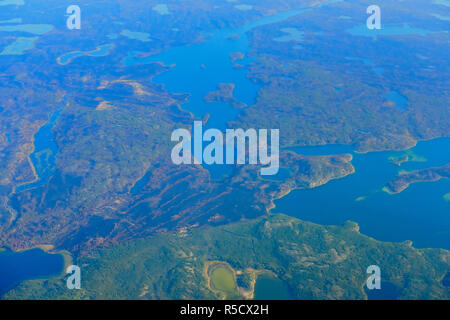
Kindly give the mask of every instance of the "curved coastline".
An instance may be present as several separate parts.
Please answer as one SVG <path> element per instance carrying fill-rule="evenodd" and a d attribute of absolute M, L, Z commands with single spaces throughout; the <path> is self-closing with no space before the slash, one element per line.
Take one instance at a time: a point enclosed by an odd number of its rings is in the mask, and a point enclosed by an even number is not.
<path fill-rule="evenodd" d="M 4 292 L 0 294 L 0 298 L 9 292 L 22 284 L 23 282 L 37 280 L 43 280 L 56 279 L 63 278 L 66 274 L 67 267 L 73 264 L 73 258 L 70 252 L 66 250 L 55 250 L 53 245 L 42 244 L 40 245 L 36 245 L 32 247 L 18 250 L 12 250 L 7 247 L 0 247 L 0 254 L 14 255 L 19 254 L 24 254 L 30 251 L 37 250 L 41 250 L 44 254 L 48 255 L 57 256 L 61 256 L 62 260 L 62 265 L 60 269 L 56 272 L 45 274 L 33 276 L 28 275 L 27 277 L 23 275 L 19 276 L 15 275 L 12 282 L 8 284 L 8 280 L 6 283 L 6 289 L 4 286 Z M 47 261 L 46 265 L 50 262 Z M 32 258 L 35 259 L 36 257 Z"/>

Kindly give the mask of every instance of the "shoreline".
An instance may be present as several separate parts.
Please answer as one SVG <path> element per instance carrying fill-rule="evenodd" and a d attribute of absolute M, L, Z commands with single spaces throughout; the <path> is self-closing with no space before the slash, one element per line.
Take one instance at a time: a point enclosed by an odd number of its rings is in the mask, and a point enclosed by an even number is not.
<path fill-rule="evenodd" d="M 96 47 L 96 49 L 89 51 L 74 51 L 66 53 L 60 56 L 56 59 L 58 64 L 62 66 L 69 65 L 72 61 L 81 56 L 98 57 L 103 57 L 109 55 L 110 51 L 116 46 L 112 43 L 108 43 L 110 44 L 104 44 Z M 69 58 L 67 62 L 61 62 L 61 58 L 66 55 L 71 55 L 75 54 L 81 54 L 72 58 Z M 94 53 L 101 51 L 104 46 L 110 46 L 109 50 L 106 53 L 97 55 Z"/>
<path fill-rule="evenodd" d="M 27 278 L 16 282 L 12 285 L 0 296 L 0 300 L 2 300 L 2 297 L 18 287 L 23 283 L 30 281 L 48 280 L 55 279 L 62 279 L 66 274 L 67 267 L 73 264 L 73 258 L 71 254 L 66 250 L 62 250 L 54 251 L 54 245 L 47 245 L 37 245 L 30 248 L 17 250 L 15 251 L 7 247 L 0 247 L 0 254 L 3 252 L 11 252 L 14 254 L 23 253 L 27 251 L 34 250 L 38 249 L 43 251 L 47 254 L 56 255 L 61 255 L 63 260 L 63 265 L 61 271 L 51 274 L 42 276 Z"/>
<path fill-rule="evenodd" d="M 38 278 L 26 279 L 29 280 L 48 279 L 53 278 L 60 277 L 65 275 L 65 271 L 67 267 L 73 264 L 73 259 L 72 255 L 69 251 L 65 250 L 54 250 L 54 245 L 48 244 L 40 244 L 29 248 L 14 250 L 8 247 L 0 247 L 0 253 L 4 252 L 21 253 L 32 250 L 39 249 L 43 251 L 48 254 L 55 255 L 61 255 L 63 259 L 63 266 L 62 271 L 56 274 L 45 277 L 40 277 Z"/>
<path fill-rule="evenodd" d="M 227 294 L 219 289 L 216 289 L 212 283 L 211 276 L 215 269 L 218 268 L 223 267 L 229 270 L 233 276 L 235 288 L 236 288 L 238 295 L 247 300 L 251 300 L 255 299 L 255 289 L 257 280 L 260 275 L 269 275 L 273 277 L 282 280 L 273 271 L 265 269 L 260 270 L 252 268 L 246 268 L 242 270 L 237 270 L 232 267 L 228 262 L 224 261 L 206 261 L 204 264 L 203 274 L 207 282 L 207 288 L 213 292 L 219 295 L 221 300 L 225 300 L 228 299 Z M 250 278 L 249 288 L 243 288 L 238 285 L 237 280 L 238 275 L 245 274 L 245 273 L 249 275 L 251 279 Z"/>

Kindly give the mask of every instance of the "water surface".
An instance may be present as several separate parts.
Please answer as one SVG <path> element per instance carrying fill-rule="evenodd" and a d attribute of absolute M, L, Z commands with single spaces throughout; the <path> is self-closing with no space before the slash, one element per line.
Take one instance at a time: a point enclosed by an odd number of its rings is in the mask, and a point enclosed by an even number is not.
<path fill-rule="evenodd" d="M 98 57 L 104 56 L 108 55 L 110 51 L 114 46 L 113 44 L 106 44 L 104 45 L 98 46 L 95 50 L 89 51 L 76 51 L 67 53 L 57 58 L 57 62 L 62 65 L 66 65 L 70 63 L 75 59 L 83 56 Z"/>
<path fill-rule="evenodd" d="M 4 25 L 0 26 L 0 32 L 21 32 L 30 33 L 36 35 L 42 35 L 49 32 L 53 30 L 53 25 L 43 24 L 20 24 L 16 25 Z"/>
<path fill-rule="evenodd" d="M 390 90 L 385 96 L 385 98 L 389 101 L 395 102 L 394 103 L 396 108 L 397 108 L 400 110 L 406 110 L 407 104 L 408 104 L 408 100 L 407 98 L 396 91 L 394 90 Z"/>
<path fill-rule="evenodd" d="M 332 181 L 322 186 L 312 189 L 291 191 L 287 196 L 275 201 L 274 213 L 284 213 L 304 220 L 326 225 L 339 225 L 348 220 L 358 222 L 362 233 L 384 241 L 397 241 L 412 240 L 415 247 L 436 247 L 450 249 L 450 202 L 445 201 L 446 194 L 450 192 L 450 180 L 441 180 L 437 182 L 423 182 L 411 184 L 407 189 L 400 193 L 392 195 L 382 191 L 383 187 L 397 176 L 400 171 L 410 171 L 441 166 L 450 163 L 450 138 L 444 138 L 427 141 L 419 142 L 417 146 L 408 151 L 376 152 L 364 154 L 353 153 L 354 158 L 352 163 L 356 169 L 355 173 L 344 178 Z M 346 153 L 348 147 L 338 146 L 325 146 L 305 148 L 290 148 L 302 154 L 321 155 L 327 154 Z M 400 157 L 406 154 L 414 161 L 404 162 L 400 167 L 391 163 L 390 158 Z"/>
<path fill-rule="evenodd" d="M 0 6 L 15 5 L 23 5 L 25 4 L 24 0 L 0 0 Z"/>
<path fill-rule="evenodd" d="M 0 54 L 1 55 L 20 55 L 24 54 L 27 50 L 33 49 L 35 45 L 35 42 L 40 38 L 36 37 L 19 37 L 11 44 L 6 47 Z"/>
<path fill-rule="evenodd" d="M 263 274 L 258 276 L 255 285 L 255 291 L 254 298 L 257 300 L 292 300 L 293 298 L 289 291 L 287 285 L 281 280 L 275 277 L 270 275 Z"/>
<path fill-rule="evenodd" d="M 399 290 L 396 286 L 389 282 L 383 281 L 381 281 L 381 288 L 379 289 L 375 289 L 369 290 L 365 285 L 364 289 L 366 294 L 368 298 L 368 300 L 397 300 L 400 294 Z"/>
<path fill-rule="evenodd" d="M 53 134 L 52 130 L 61 111 L 56 111 L 50 115 L 49 121 L 43 126 L 40 129 L 34 136 L 34 152 L 29 156 L 32 163 L 37 177 L 35 181 L 17 186 L 14 192 L 19 192 L 40 186 L 48 181 L 54 173 L 55 169 L 56 156 L 58 151 L 58 147 Z"/>
<path fill-rule="evenodd" d="M 198 119 L 202 119 L 206 114 L 210 115 L 204 129 L 210 128 L 225 129 L 229 121 L 234 120 L 240 111 L 227 103 L 215 102 L 207 102 L 203 99 L 209 92 L 217 90 L 218 83 L 231 83 L 235 84 L 234 97 L 247 105 L 254 105 L 260 86 L 250 80 L 247 76 L 248 70 L 241 68 L 234 68 L 235 64 L 230 60 L 230 54 L 238 52 L 248 53 L 250 49 L 247 32 L 255 28 L 269 24 L 276 23 L 310 10 L 315 8 L 306 8 L 304 9 L 287 11 L 259 19 L 241 27 L 233 29 L 214 30 L 206 34 L 204 42 L 198 44 L 180 47 L 175 47 L 156 55 L 146 56 L 138 51 L 129 51 L 127 56 L 123 61 L 124 66 L 132 66 L 160 62 L 173 68 L 155 77 L 152 81 L 164 85 L 166 90 L 171 92 L 190 93 L 189 101 L 182 105 L 183 109 L 190 111 Z M 204 165 L 209 171 L 213 179 L 221 179 L 232 173 L 232 166 L 216 165 Z M 241 66 L 251 63 L 251 59 L 247 58 L 240 61 Z M 324 5 L 339 2 L 335 0 L 315 7 L 320 7 Z"/>
<path fill-rule="evenodd" d="M 19 284 L 23 281 L 31 279 L 52 277 L 63 272 L 64 264 L 64 259 L 62 255 L 58 254 L 50 254 L 40 249 L 32 249 L 21 252 L 15 252 L 8 250 L 0 251 L 0 297 L 5 293 Z"/>

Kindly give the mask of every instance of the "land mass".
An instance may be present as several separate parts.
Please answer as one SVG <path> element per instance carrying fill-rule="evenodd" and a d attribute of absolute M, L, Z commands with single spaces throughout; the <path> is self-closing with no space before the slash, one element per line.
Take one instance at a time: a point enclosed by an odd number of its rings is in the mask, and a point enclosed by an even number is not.
<path fill-rule="evenodd" d="M 386 191 L 393 194 L 399 193 L 403 191 L 409 187 L 412 183 L 425 182 L 430 182 L 437 181 L 441 179 L 450 179 L 450 164 L 441 167 L 437 167 L 420 170 L 412 172 L 403 172 L 398 175 L 396 179 L 390 182 L 386 185 L 385 190 Z"/>
<path fill-rule="evenodd" d="M 383 272 L 383 280 L 391 283 L 397 290 L 399 299 L 448 299 L 450 291 L 441 283 L 450 267 L 450 252 L 442 249 L 415 249 L 409 242 L 399 243 L 380 242 L 359 233 L 357 224 L 349 222 L 342 226 L 321 226 L 283 215 L 271 215 L 264 218 L 217 227 L 207 227 L 183 233 L 167 233 L 145 239 L 126 242 L 113 247 L 101 250 L 78 260 L 77 264 L 82 266 L 83 278 L 81 290 L 67 290 L 62 278 L 42 280 L 29 280 L 7 293 L 3 298 L 10 299 L 202 299 L 234 298 L 240 299 L 251 298 L 255 279 L 260 272 L 269 272 L 287 284 L 294 299 L 367 299 L 363 288 L 367 276 L 365 271 L 369 265 L 377 264 Z"/>
<path fill-rule="evenodd" d="M 230 54 L 230 58 L 232 62 L 236 62 L 235 61 L 243 59 L 245 56 L 245 54 L 241 52 L 234 52 Z"/>
<path fill-rule="evenodd" d="M 218 87 L 218 90 L 210 92 L 203 98 L 207 102 L 221 102 L 229 104 L 234 108 L 244 108 L 248 105 L 242 102 L 240 102 L 233 96 L 234 88 L 235 90 L 235 85 L 231 83 L 219 83 L 217 87 Z"/>

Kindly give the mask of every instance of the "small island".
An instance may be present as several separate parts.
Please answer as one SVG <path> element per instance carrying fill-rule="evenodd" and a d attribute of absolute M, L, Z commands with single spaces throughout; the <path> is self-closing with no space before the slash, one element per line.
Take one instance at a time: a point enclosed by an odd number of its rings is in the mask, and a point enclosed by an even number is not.
<path fill-rule="evenodd" d="M 424 162 L 428 160 L 422 156 L 416 155 L 413 151 L 409 150 L 404 153 L 400 155 L 397 155 L 389 157 L 388 160 L 393 164 L 397 166 L 401 166 L 403 163 L 410 162 Z"/>
<path fill-rule="evenodd" d="M 450 193 L 445 193 L 443 197 L 444 201 L 449 202 L 450 202 Z"/>
<path fill-rule="evenodd" d="M 244 108 L 248 106 L 244 103 L 239 101 L 233 96 L 234 88 L 235 90 L 235 85 L 231 83 L 219 83 L 217 87 L 218 87 L 218 90 L 210 92 L 203 98 L 207 102 L 221 102 L 229 104 L 234 108 Z"/>
<path fill-rule="evenodd" d="M 408 188 L 410 184 L 414 183 L 423 182 L 428 182 L 437 181 L 441 179 L 450 178 L 450 164 L 441 167 L 437 167 L 420 170 L 412 172 L 408 172 L 400 173 L 395 180 L 389 182 L 383 190 L 387 192 L 392 194 L 396 194 L 401 192 Z"/>
<path fill-rule="evenodd" d="M 242 60 L 245 56 L 245 54 L 241 52 L 233 52 L 229 54 L 231 61 L 234 62 L 238 60 Z"/>
<path fill-rule="evenodd" d="M 409 156 L 406 154 L 396 157 L 391 157 L 389 158 L 390 162 L 397 166 L 401 166 L 404 163 L 409 161 Z"/>

